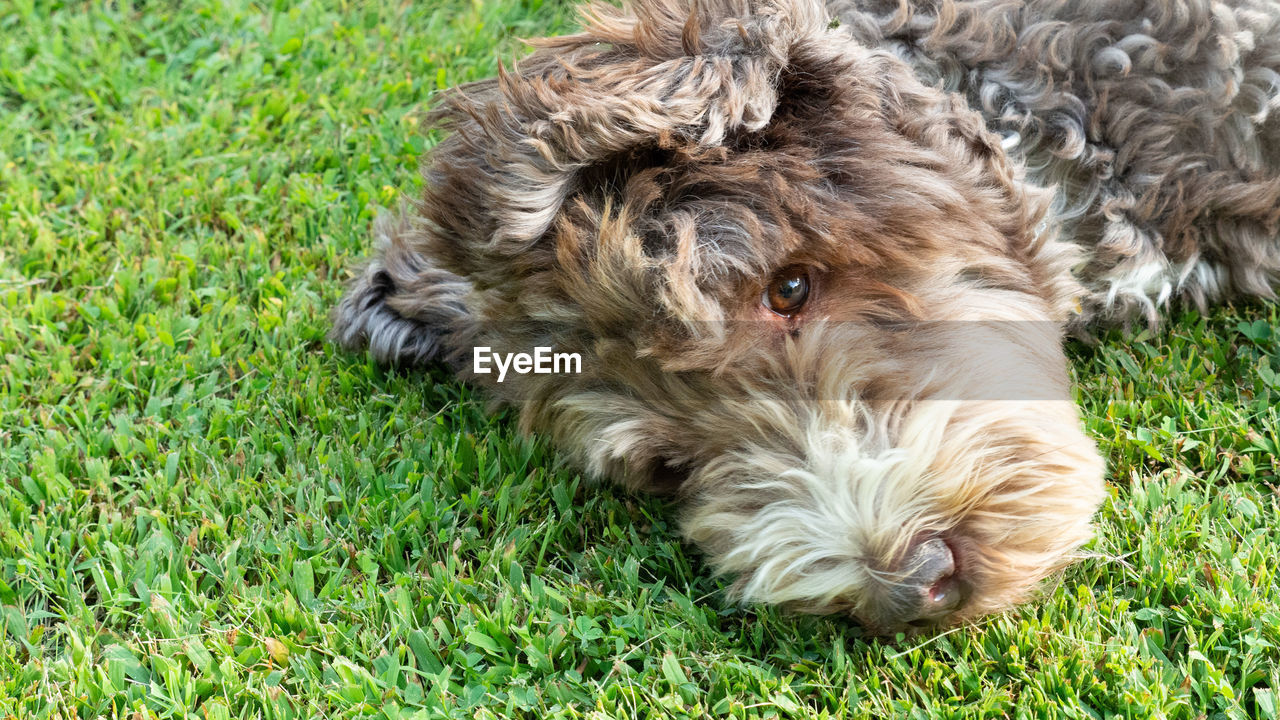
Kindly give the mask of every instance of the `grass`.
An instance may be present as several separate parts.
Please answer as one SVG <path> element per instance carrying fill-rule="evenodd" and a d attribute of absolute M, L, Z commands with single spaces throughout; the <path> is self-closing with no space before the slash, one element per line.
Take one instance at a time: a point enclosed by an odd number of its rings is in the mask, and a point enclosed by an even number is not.
<path fill-rule="evenodd" d="M 1112 486 L 1089 559 L 1070 570 L 1042 601 L 970 628 L 889 643 L 866 638 L 850 623 L 725 606 L 721 586 L 674 534 L 671 507 L 589 486 L 541 441 L 520 439 L 506 418 L 488 419 L 475 396 L 437 372 L 395 374 L 336 351 L 322 340 L 348 264 L 365 251 L 372 216 L 415 188 L 414 158 L 425 148 L 412 114 L 436 88 L 495 73 L 497 57 L 519 52 L 515 39 L 567 27 L 570 11 L 553 1 L 255 4 L 245 0 L 91 4 L 0 0 L 0 578 L 0 717 L 29 718 L 838 717 L 1275 717 L 1280 687 L 1280 479 L 1280 319 L 1273 304 L 1178 316 L 1153 337 L 1108 336 L 1098 348 L 1072 347 L 1081 403 L 1111 465 Z"/>

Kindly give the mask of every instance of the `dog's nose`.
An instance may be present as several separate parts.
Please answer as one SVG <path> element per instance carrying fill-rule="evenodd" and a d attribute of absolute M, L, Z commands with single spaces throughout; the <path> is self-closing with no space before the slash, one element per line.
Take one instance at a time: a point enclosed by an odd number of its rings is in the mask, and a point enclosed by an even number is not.
<path fill-rule="evenodd" d="M 919 543 L 910 549 L 903 565 L 904 577 L 892 590 L 894 604 L 899 610 L 901 622 L 909 625 L 922 626 L 934 624 L 944 619 L 962 606 L 968 595 L 968 587 L 957 573 L 956 556 L 945 540 L 935 537 Z"/>

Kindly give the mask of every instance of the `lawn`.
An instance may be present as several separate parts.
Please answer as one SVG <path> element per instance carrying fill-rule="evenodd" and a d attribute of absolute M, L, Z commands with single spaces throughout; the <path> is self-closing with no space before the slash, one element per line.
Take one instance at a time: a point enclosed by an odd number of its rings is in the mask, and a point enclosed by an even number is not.
<path fill-rule="evenodd" d="M 1178 314 L 1153 335 L 1110 334 L 1098 347 L 1071 347 L 1081 404 L 1110 464 L 1110 491 L 1089 556 L 1046 589 L 1043 600 L 972 627 L 910 638 L 868 639 L 850 622 L 730 606 L 696 552 L 678 542 L 670 505 L 590 485 L 541 441 L 519 438 L 509 417 L 486 418 L 482 401 L 438 371 L 390 373 L 326 344 L 327 317 L 352 262 L 366 251 L 372 217 L 418 187 L 414 159 L 428 145 L 415 116 L 437 88 L 495 73 L 497 59 L 523 52 L 516 39 L 571 27 L 572 12 L 554 1 L 254 4 L 243 0 L 88 4 L 0 0 L 0 636 L 0 718 L 585 717 L 1276 717 L 1280 688 L 1280 320 L 1275 304 Z"/>

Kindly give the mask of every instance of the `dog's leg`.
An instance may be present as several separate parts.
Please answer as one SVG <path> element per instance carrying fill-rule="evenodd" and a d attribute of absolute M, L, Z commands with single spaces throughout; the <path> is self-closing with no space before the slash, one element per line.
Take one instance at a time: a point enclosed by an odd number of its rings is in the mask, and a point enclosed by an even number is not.
<path fill-rule="evenodd" d="M 449 360 L 450 339 L 470 335 L 472 320 L 464 301 L 472 286 L 465 279 L 435 266 L 432 259 L 418 250 L 408 215 L 380 217 L 375 224 L 376 246 L 375 255 L 360 271 L 334 312 L 330 339 L 347 350 L 357 352 L 367 348 L 377 361 L 384 364 L 402 366 L 420 365 L 438 359 Z"/>

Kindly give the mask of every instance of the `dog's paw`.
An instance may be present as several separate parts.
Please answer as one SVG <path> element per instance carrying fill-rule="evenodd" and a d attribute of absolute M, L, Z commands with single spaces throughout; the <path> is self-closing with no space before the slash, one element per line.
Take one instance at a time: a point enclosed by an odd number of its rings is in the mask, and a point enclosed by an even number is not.
<path fill-rule="evenodd" d="M 367 349 L 379 363 L 400 366 L 420 365 L 445 357 L 448 352 L 448 337 L 464 328 L 471 321 L 464 300 L 470 289 L 469 283 L 457 275 L 436 267 L 429 258 L 414 249 L 414 244 L 406 237 L 411 231 L 406 221 L 381 218 L 376 225 L 377 247 L 375 255 L 361 270 L 334 311 L 330 339 L 348 351 L 357 352 Z"/>

